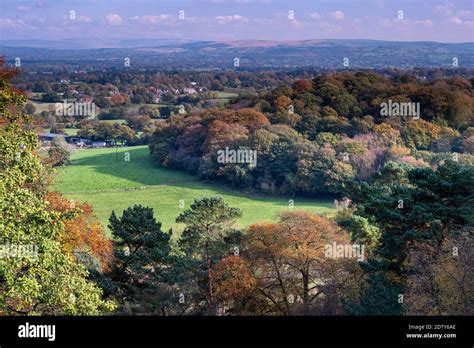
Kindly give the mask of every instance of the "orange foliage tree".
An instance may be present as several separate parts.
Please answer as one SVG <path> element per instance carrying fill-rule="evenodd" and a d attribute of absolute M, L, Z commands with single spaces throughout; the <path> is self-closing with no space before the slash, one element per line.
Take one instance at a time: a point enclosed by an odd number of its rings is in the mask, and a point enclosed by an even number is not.
<path fill-rule="evenodd" d="M 214 287 L 214 293 L 216 300 L 220 302 L 225 310 L 229 304 L 234 307 L 234 311 L 240 314 L 248 313 L 249 315 L 248 305 L 252 300 L 252 296 L 255 291 L 256 279 L 253 275 L 246 260 L 238 256 L 228 256 L 215 265 L 213 272 L 215 286 Z"/>
<path fill-rule="evenodd" d="M 332 221 L 322 216 L 302 211 L 289 211 L 281 214 L 279 222 L 275 223 L 258 223 L 249 227 L 244 248 L 244 255 L 254 273 L 258 292 L 265 300 L 272 313 L 285 315 L 314 313 L 320 304 L 316 304 L 317 300 L 321 298 L 331 299 L 336 298 L 338 288 L 349 275 L 342 266 L 346 261 L 331 258 L 326 255 L 326 246 L 336 244 L 349 244 L 348 236 Z M 333 308 L 332 313 L 340 313 L 341 308 Z"/>
<path fill-rule="evenodd" d="M 108 270 L 113 257 L 113 242 L 105 236 L 101 225 L 94 213 L 92 207 L 86 203 L 76 203 L 67 199 L 58 192 L 49 192 L 46 197 L 49 204 L 49 210 L 60 214 L 65 218 L 64 222 L 65 226 L 64 232 L 58 237 L 63 250 L 72 256 L 78 252 L 86 253 L 94 257 L 100 262 L 100 266 L 102 270 Z"/>
<path fill-rule="evenodd" d="M 312 81 L 311 80 L 304 79 L 295 81 L 292 87 L 295 93 L 297 93 L 297 94 L 311 91 L 313 87 Z"/>
<path fill-rule="evenodd" d="M 217 119 L 230 124 L 238 124 L 243 126 L 252 131 L 263 126 L 270 124 L 268 118 L 262 113 L 252 109 L 247 108 L 243 108 L 235 111 L 230 112 L 225 112 L 219 111 L 216 118 Z"/>

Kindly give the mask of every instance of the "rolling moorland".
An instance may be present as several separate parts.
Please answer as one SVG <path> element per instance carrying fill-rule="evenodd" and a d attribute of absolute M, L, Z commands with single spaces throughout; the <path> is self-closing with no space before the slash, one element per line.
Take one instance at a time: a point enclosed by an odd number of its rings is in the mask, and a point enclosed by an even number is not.
<path fill-rule="evenodd" d="M 462 43 L 412 42 L 365 40 L 326 40 L 276 41 L 243 40 L 237 41 L 195 41 L 185 42 L 165 40 L 153 40 L 99 41 L 67 39 L 68 40 L 5 40 L 0 47 L 0 54 L 10 57 L 22 57 L 24 66 L 41 66 L 46 62 L 67 65 L 72 68 L 93 69 L 122 68 L 124 56 L 130 58 L 131 67 L 159 67 L 163 69 L 240 69 L 312 67 L 325 69 L 360 68 L 371 68 L 451 67 L 454 57 L 458 58 L 459 66 L 474 68 L 474 46 L 472 42 Z M 343 65 L 343 58 L 348 58 L 348 66 Z M 235 66 L 235 58 L 240 60 Z"/>

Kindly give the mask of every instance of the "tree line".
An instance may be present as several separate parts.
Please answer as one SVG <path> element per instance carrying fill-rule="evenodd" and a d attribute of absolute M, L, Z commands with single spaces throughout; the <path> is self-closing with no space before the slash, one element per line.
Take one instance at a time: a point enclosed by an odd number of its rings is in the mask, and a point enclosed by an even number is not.
<path fill-rule="evenodd" d="M 331 195 L 342 197 L 353 182 L 374 181 L 380 171 L 403 171 L 408 167 L 426 167 L 436 165 L 449 158 L 466 163 L 473 163 L 473 82 L 458 76 L 424 83 L 411 76 L 386 77 L 375 73 L 361 72 L 341 72 L 318 77 L 312 80 L 298 80 L 291 86 L 283 85 L 269 92 L 264 91 L 253 97 L 245 96 L 234 99 L 228 108 L 212 109 L 184 115 L 175 115 L 160 123 L 149 139 L 151 159 L 159 165 L 180 169 L 209 180 L 220 180 L 245 189 L 284 194 Z M 398 103 L 420 103 L 421 117 L 406 116 L 382 116 L 380 104 L 389 100 Z M 235 149 L 249 149 L 257 152 L 258 163 L 219 163 L 218 152 L 226 148 Z"/>
<path fill-rule="evenodd" d="M 471 255 L 473 227 L 474 167 L 468 163 L 448 157 L 432 166 L 387 162 L 368 180 L 353 181 L 344 188 L 347 198 L 338 202 L 337 214 L 325 216 L 289 209 L 282 212 L 276 222 L 260 222 L 241 230 L 236 223 L 243 213 L 239 208 L 230 206 L 220 197 L 199 197 L 175 219 L 184 227 L 182 233 L 163 230 L 152 209 L 138 205 L 111 214 L 108 224 L 114 239 L 108 239 L 89 205 L 72 201 L 51 190 L 51 170 L 37 154 L 38 142 L 29 117 L 22 112 L 26 97 L 9 83 L 16 72 L 0 65 L 0 242 L 3 254 L 0 260 L 0 314 L 5 315 L 87 315 L 110 314 L 199 315 L 394 315 L 414 314 L 473 315 L 473 268 Z M 290 139 L 302 137 L 287 125 L 272 125 L 265 115 L 255 110 L 240 109 L 195 116 L 175 119 L 175 125 L 189 124 L 179 141 L 184 148 L 191 148 L 196 138 L 211 149 L 223 137 L 260 132 L 268 147 L 273 144 L 272 131 L 290 141 L 280 141 L 273 151 L 283 155 L 292 146 Z M 35 245 L 35 253 L 4 255 L 6 246 Z M 161 130 L 171 138 L 182 130 L 167 126 Z M 271 163 L 283 169 L 292 164 L 275 157 Z M 214 128 L 211 138 L 198 138 L 201 131 Z M 311 154 L 311 140 L 305 139 L 301 147 Z M 349 247 L 359 246 L 356 258 Z"/>

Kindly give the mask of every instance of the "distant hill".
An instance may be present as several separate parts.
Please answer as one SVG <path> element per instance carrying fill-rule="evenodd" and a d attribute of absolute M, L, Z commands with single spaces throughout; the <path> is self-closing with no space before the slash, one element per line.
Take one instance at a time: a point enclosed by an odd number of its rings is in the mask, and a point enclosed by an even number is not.
<path fill-rule="evenodd" d="M 202 69 L 213 69 L 240 68 L 244 69 L 265 68 L 276 68 L 311 67 L 335 69 L 348 67 L 342 65 L 345 58 L 351 68 L 384 68 L 391 67 L 400 68 L 423 67 L 453 67 L 453 58 L 457 59 L 460 67 L 474 68 L 474 42 L 458 43 L 384 41 L 372 40 L 322 40 L 278 41 L 256 40 L 220 41 L 201 41 L 158 39 L 125 40 L 87 39 L 70 39 L 68 40 L 5 40 L 1 42 L 0 53 L 12 61 L 16 57 L 21 57 L 25 63 L 54 62 L 94 65 L 100 66 L 101 62 L 107 61 L 106 66 L 123 66 L 124 56 L 132 59 L 134 66 L 144 67 L 153 65 L 171 69 L 179 68 Z M 238 57 L 239 67 L 233 64 Z"/>

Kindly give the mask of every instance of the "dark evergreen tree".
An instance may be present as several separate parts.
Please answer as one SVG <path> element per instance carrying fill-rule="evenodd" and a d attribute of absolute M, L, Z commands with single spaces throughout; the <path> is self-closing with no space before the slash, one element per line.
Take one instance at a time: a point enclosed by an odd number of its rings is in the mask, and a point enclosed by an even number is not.
<path fill-rule="evenodd" d="M 212 268 L 214 264 L 225 256 L 229 255 L 232 250 L 240 241 L 240 233 L 232 228 L 232 226 L 237 218 L 242 217 L 241 209 L 228 206 L 221 197 L 197 198 L 189 209 L 180 214 L 177 218 L 176 222 L 185 224 L 186 226 L 179 241 L 179 245 L 189 260 L 189 266 L 193 268 L 194 273 L 197 280 L 197 285 L 207 304 L 207 308 L 208 314 L 216 314 L 216 305 L 214 299 L 213 289 Z"/>
<path fill-rule="evenodd" d="M 357 204 L 357 214 L 365 217 L 382 231 L 379 246 L 375 249 L 373 258 L 362 266 L 368 275 L 366 288 L 361 290 L 361 300 L 359 306 L 349 306 L 349 310 L 358 314 L 374 314 L 397 315 L 402 313 L 401 300 L 398 295 L 403 295 L 406 277 L 411 270 L 407 266 L 407 256 L 414 243 L 425 243 L 435 246 L 440 245 L 464 226 L 473 225 L 474 218 L 474 167 L 465 166 L 453 161 L 448 161 L 436 170 L 429 168 L 419 168 L 408 171 L 408 183 L 385 184 L 383 179 L 379 185 L 362 184 L 351 196 Z"/>
<path fill-rule="evenodd" d="M 162 232 L 161 223 L 156 221 L 154 217 L 153 209 L 139 205 L 135 205 L 123 211 L 123 215 L 119 219 L 113 211 L 109 220 L 109 226 L 116 241 L 114 254 L 116 261 L 110 275 L 111 282 L 109 290 L 113 292 L 121 306 L 119 310 L 125 313 L 150 313 L 159 314 L 163 313 L 164 309 L 176 294 L 172 290 L 170 283 L 172 283 L 170 268 L 171 258 L 170 254 L 171 250 L 170 242 L 171 232 Z"/>

